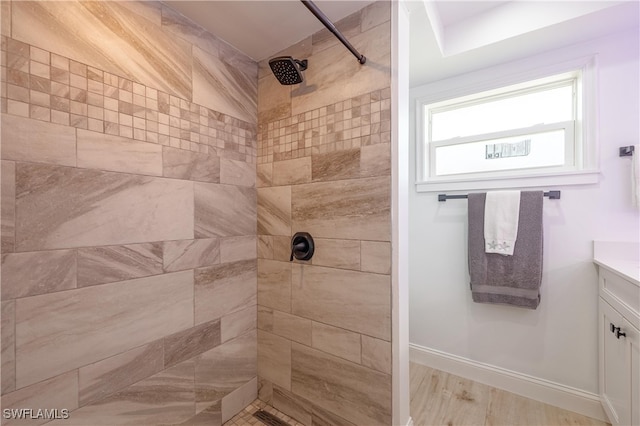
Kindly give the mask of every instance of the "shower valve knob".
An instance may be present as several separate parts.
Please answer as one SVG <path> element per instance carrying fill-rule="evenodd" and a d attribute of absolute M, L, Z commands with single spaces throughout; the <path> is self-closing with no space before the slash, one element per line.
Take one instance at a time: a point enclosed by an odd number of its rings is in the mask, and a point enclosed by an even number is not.
<path fill-rule="evenodd" d="M 292 237 L 291 244 L 291 252 L 290 261 L 293 261 L 294 258 L 298 260 L 309 260 L 313 256 L 315 247 L 313 239 L 309 233 L 303 232 L 298 232 Z"/>

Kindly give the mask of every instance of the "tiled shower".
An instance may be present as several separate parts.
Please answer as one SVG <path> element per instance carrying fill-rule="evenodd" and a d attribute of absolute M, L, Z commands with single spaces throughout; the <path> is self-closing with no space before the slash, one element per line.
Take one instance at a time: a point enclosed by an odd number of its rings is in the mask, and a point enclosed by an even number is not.
<path fill-rule="evenodd" d="M 310 61 L 302 86 L 280 86 L 265 62 L 260 65 L 159 2 L 2 2 L 2 158 L 1 171 L 2 303 L 2 408 L 67 409 L 70 417 L 51 424 L 222 424 L 257 397 L 304 424 L 391 424 L 391 333 L 390 2 L 376 2 L 336 24 L 369 59 L 363 67 L 324 29 L 282 52 Z M 291 234 L 302 230 L 313 234 L 317 252 L 310 262 L 289 262 Z M 47 419 L 3 421 L 7 424 L 45 424 Z"/>

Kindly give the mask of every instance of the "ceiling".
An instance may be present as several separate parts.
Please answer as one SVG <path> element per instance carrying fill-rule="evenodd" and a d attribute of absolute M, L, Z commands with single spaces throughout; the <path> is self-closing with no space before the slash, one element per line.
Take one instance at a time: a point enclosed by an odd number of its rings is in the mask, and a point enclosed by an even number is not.
<path fill-rule="evenodd" d="M 410 85 L 413 87 L 503 62 L 515 60 L 638 26 L 640 1 L 636 0 L 619 1 L 569 0 L 546 1 L 542 0 L 487 1 L 481 0 L 415 0 L 407 2 L 410 13 Z M 248 0 L 216 1 L 170 0 L 165 3 L 257 61 L 268 58 L 324 27 L 299 1 Z M 316 0 L 315 4 L 334 23 L 369 4 L 370 0 Z"/>

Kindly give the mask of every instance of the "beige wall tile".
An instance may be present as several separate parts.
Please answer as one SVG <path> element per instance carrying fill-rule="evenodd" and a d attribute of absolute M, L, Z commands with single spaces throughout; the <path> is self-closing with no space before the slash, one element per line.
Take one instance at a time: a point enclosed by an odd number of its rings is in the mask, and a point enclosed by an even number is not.
<path fill-rule="evenodd" d="M 164 366 L 167 367 L 189 359 L 220 345 L 221 341 L 221 323 L 219 318 L 173 334 L 164 338 Z"/>
<path fill-rule="evenodd" d="M 258 329 L 258 374 L 263 378 L 288 390 L 291 390 L 291 341 L 273 334 Z"/>
<path fill-rule="evenodd" d="M 313 405 L 313 411 L 312 424 L 319 426 L 355 426 L 354 424 L 340 416 L 318 406 L 319 405 Z"/>
<path fill-rule="evenodd" d="M 291 350 L 291 391 L 323 408 L 332 412 L 356 424 L 377 425 L 391 425 L 391 376 L 361 366 L 301 345 L 293 343 Z M 332 391 L 339 388 L 340 392 Z"/>
<path fill-rule="evenodd" d="M 241 186 L 256 187 L 256 165 L 242 161 L 238 161 L 222 158 L 220 161 L 220 182 L 224 184 L 228 184 Z"/>
<path fill-rule="evenodd" d="M 229 236 L 256 235 L 256 190 L 252 188 L 200 183 L 195 183 L 195 228 L 196 238 L 219 236 L 222 237 Z"/>
<path fill-rule="evenodd" d="M 221 262 L 224 263 L 242 260 L 257 259 L 257 240 L 256 236 L 242 236 L 240 237 L 226 237 L 221 239 L 220 249 L 221 255 Z"/>
<path fill-rule="evenodd" d="M 291 237 L 287 236 L 273 236 L 273 259 L 284 262 L 289 262 L 291 253 Z"/>
<path fill-rule="evenodd" d="M 291 264 L 286 262 L 258 259 L 258 280 L 257 297 L 259 305 L 279 310 L 285 312 L 291 312 Z"/>
<path fill-rule="evenodd" d="M 155 374 L 163 369 L 163 342 L 159 340 L 145 345 L 80 368 L 78 372 L 78 397 L 80 406 L 88 405 L 98 401 L 132 384 Z"/>
<path fill-rule="evenodd" d="M 2 35 L 9 37 L 11 36 L 11 1 L 4 1 L 0 3 L 1 13 L 0 31 Z"/>
<path fill-rule="evenodd" d="M 261 330 L 266 331 L 273 333 L 273 310 L 269 308 L 258 305 L 257 308 L 257 328 Z"/>
<path fill-rule="evenodd" d="M 196 324 L 219 318 L 227 314 L 244 309 L 256 304 L 256 285 L 257 269 L 255 260 L 247 260 L 217 265 L 195 270 L 195 320 Z"/>
<path fill-rule="evenodd" d="M 362 334 L 362 365 L 366 366 L 387 374 L 391 374 L 391 342 L 376 339 Z"/>
<path fill-rule="evenodd" d="M 391 157 L 390 159 L 391 149 L 389 143 L 381 143 L 372 145 L 363 146 L 360 151 L 360 177 L 389 176 L 391 173 Z"/>
<path fill-rule="evenodd" d="M 222 400 L 219 400 L 213 404 L 205 409 L 201 411 L 193 417 L 180 424 L 182 425 L 197 426 L 222 426 Z"/>
<path fill-rule="evenodd" d="M 211 155 L 163 146 L 162 149 L 163 176 L 168 177 L 189 180 L 215 183 L 220 182 L 220 159 L 215 155 Z"/>
<path fill-rule="evenodd" d="M 273 235 L 282 235 L 291 236 L 291 195 L 292 191 L 290 186 L 282 186 L 284 187 L 262 188 L 258 188 L 258 205 L 257 203 L 258 231 L 259 234 Z"/>
<path fill-rule="evenodd" d="M 91 247 L 78 249 L 78 286 L 82 287 L 160 274 L 163 272 L 162 265 L 163 252 L 161 243 L 145 243 L 119 246 L 109 246 Z"/>
<path fill-rule="evenodd" d="M 272 405 L 273 388 L 273 384 L 267 380 L 262 378 L 259 375 L 258 380 L 258 398 L 262 401 Z"/>
<path fill-rule="evenodd" d="M 272 332 L 280 336 L 306 345 L 311 347 L 312 341 L 312 321 L 308 319 L 282 312 L 275 310 L 277 311 L 273 311 L 273 317 Z"/>
<path fill-rule="evenodd" d="M 391 3 L 388 1 L 378 1 L 369 5 L 362 10 L 361 31 L 366 31 L 391 19 Z"/>
<path fill-rule="evenodd" d="M 218 56 L 219 52 L 219 46 L 220 42 L 218 38 L 207 32 L 201 27 L 197 25 L 176 11 L 165 5 L 161 5 L 161 23 L 163 30 L 180 38 L 204 50 L 213 55 Z"/>
<path fill-rule="evenodd" d="M 166 241 L 163 244 L 163 262 L 165 271 L 175 271 L 209 266 L 220 263 L 220 240 L 216 238 L 206 238 L 204 239 L 188 240 Z"/>
<path fill-rule="evenodd" d="M 150 1 L 140 0 L 131 1 L 123 2 L 122 6 L 126 8 L 132 12 L 137 14 L 154 23 L 155 25 L 160 26 L 161 24 L 161 2 Z"/>
<path fill-rule="evenodd" d="M 304 230 L 315 237 L 354 239 L 364 239 L 389 241 L 391 224 L 390 211 L 390 177 L 385 177 L 360 179 L 299 185 L 292 187 L 292 228 L 298 230 Z"/>
<path fill-rule="evenodd" d="M 360 241 L 356 240 L 340 240 L 334 239 L 314 238 L 315 246 L 314 256 L 311 260 L 312 264 L 320 266 L 325 266 L 344 269 L 360 270 Z"/>
<path fill-rule="evenodd" d="M 2 373 L 0 374 L 1 382 L 1 395 L 15 390 L 15 306 L 14 301 L 5 301 L 0 304 L 1 311 L 0 314 L 1 323 L 0 328 L 1 351 L 0 356 Z"/>
<path fill-rule="evenodd" d="M 271 72 L 268 64 L 269 74 L 259 80 L 258 89 L 258 101 L 257 105 L 258 113 L 258 118 L 260 122 L 264 123 L 279 119 L 286 118 L 291 115 L 291 86 L 282 86 Z"/>
<path fill-rule="evenodd" d="M 273 163 L 266 163 L 262 164 L 257 164 L 256 181 L 256 186 L 259 188 L 272 186 L 273 167 Z"/>
<path fill-rule="evenodd" d="M 257 376 L 256 364 L 257 348 L 256 331 L 251 331 L 200 355 L 196 360 L 195 376 L 196 396 L 196 410 L 202 410 L 228 395 Z"/>
<path fill-rule="evenodd" d="M 360 27 L 362 10 L 359 10 L 341 19 L 335 23 L 336 28 L 346 36 L 344 37 L 352 38 L 360 33 Z M 322 29 L 313 34 L 312 38 L 313 44 L 313 52 L 314 54 L 325 49 L 332 46 L 339 45 L 339 40 L 327 29 Z"/>
<path fill-rule="evenodd" d="M 312 155 L 312 171 L 313 181 L 330 181 L 356 178 L 360 176 L 360 148 L 317 154 Z"/>
<path fill-rule="evenodd" d="M 186 271 L 63 292 L 18 299 L 16 303 L 16 378 L 18 387 L 26 386 L 70 370 L 105 358 L 157 339 L 167 334 L 179 331 L 193 325 L 193 272 Z"/>
<path fill-rule="evenodd" d="M 292 272 L 292 314 L 364 334 L 378 337 L 390 341 L 390 323 L 391 289 L 389 276 L 315 266 L 294 264 Z"/>
<path fill-rule="evenodd" d="M 17 409 L 32 408 L 36 410 L 40 408 L 56 409 L 60 410 L 64 409 L 73 410 L 78 407 L 78 372 L 75 370 L 69 372 L 4 395 L 2 398 L 2 405 L 3 409 Z M 34 421 L 26 422 L 24 420 L 15 419 L 2 422 L 4 425 L 23 424 L 35 425 L 46 423 L 48 419 L 35 419 Z"/>
<path fill-rule="evenodd" d="M 275 385 L 273 388 L 273 407 L 291 417 L 297 421 L 305 425 L 313 425 L 313 404 L 287 390 Z"/>
<path fill-rule="evenodd" d="M 70 127 L 6 114 L 1 114 L 2 127 L 1 132 L 2 140 L 1 159 L 54 164 L 68 166 L 76 166 L 76 130 Z"/>
<path fill-rule="evenodd" d="M 320 323 L 314 321 L 312 328 L 312 347 L 358 364 L 361 362 L 361 345 L 360 334 L 343 329 Z"/>
<path fill-rule="evenodd" d="M 2 256 L 2 283 L 1 290 L 2 300 L 11 299 L 71 289 L 76 287 L 76 253 L 72 250 L 60 250 L 56 251 L 50 251 L 6 254 Z"/>
<path fill-rule="evenodd" d="M 273 236 L 257 235 L 257 257 L 263 259 L 273 259 Z"/>
<path fill-rule="evenodd" d="M 0 252 L 3 253 L 13 252 L 15 243 L 15 162 L 2 160 L 0 163 L 0 198 Z"/>
<path fill-rule="evenodd" d="M 257 82 L 258 76 L 258 63 L 234 47 L 223 41 L 220 42 L 220 52 L 219 57 L 224 63 L 236 69 L 246 75 L 251 80 Z"/>
<path fill-rule="evenodd" d="M 193 183 L 175 180 L 52 166 L 18 163 L 16 170 L 16 248 L 22 251 L 118 244 L 193 238 Z"/>
<path fill-rule="evenodd" d="M 113 171 L 158 176 L 162 176 L 163 166 L 163 159 L 162 146 L 155 144 L 135 141 L 107 134 L 77 129 L 77 161 L 78 167 Z"/>
<path fill-rule="evenodd" d="M 221 319 L 221 336 L 222 342 L 228 341 L 255 329 L 257 328 L 257 306 L 253 305 L 242 310 L 225 315 Z"/>
<path fill-rule="evenodd" d="M 391 245 L 389 242 L 367 241 L 361 241 L 361 270 L 364 271 L 373 272 L 383 274 L 391 274 Z"/>
<path fill-rule="evenodd" d="M 222 398 L 222 422 L 225 422 L 230 419 L 245 408 L 257 398 L 257 377 L 255 377 Z"/>
<path fill-rule="evenodd" d="M 303 157 L 290 160 L 278 161 L 273 163 L 273 186 L 289 185 L 312 182 L 312 157 Z"/>

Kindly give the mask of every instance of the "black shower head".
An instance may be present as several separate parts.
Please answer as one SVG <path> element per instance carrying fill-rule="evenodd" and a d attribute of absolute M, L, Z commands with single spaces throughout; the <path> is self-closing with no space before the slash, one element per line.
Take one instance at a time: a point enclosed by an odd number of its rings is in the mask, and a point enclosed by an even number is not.
<path fill-rule="evenodd" d="M 270 59 L 269 62 L 270 67 L 273 73 L 280 83 L 284 85 L 292 85 L 302 83 L 304 79 L 301 71 L 307 70 L 307 59 L 301 61 L 293 58 L 290 56 L 282 56 Z"/>

